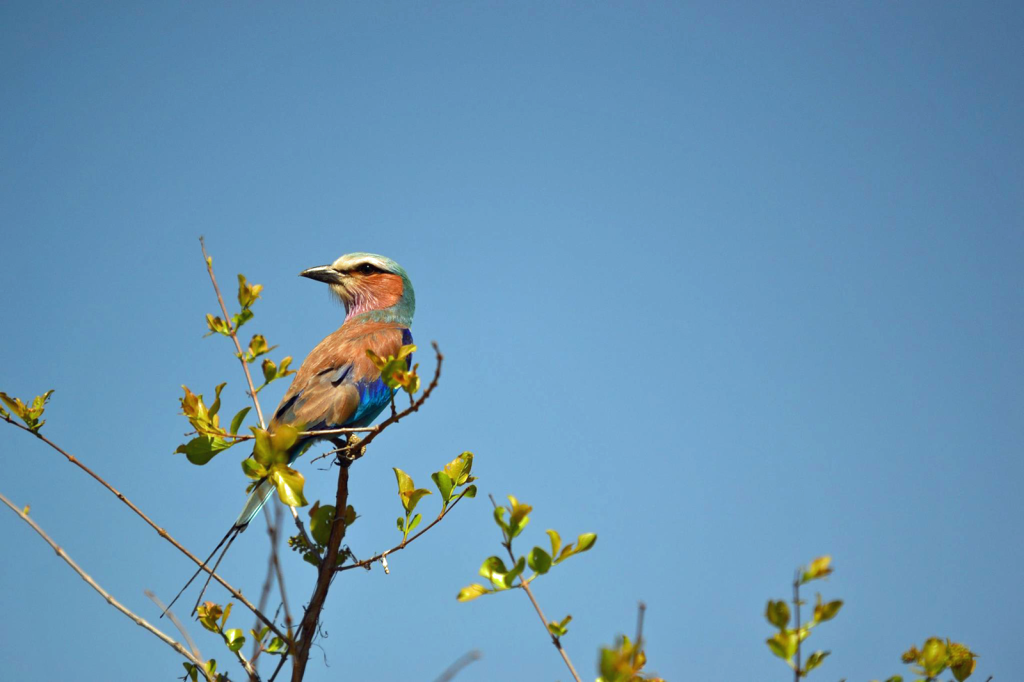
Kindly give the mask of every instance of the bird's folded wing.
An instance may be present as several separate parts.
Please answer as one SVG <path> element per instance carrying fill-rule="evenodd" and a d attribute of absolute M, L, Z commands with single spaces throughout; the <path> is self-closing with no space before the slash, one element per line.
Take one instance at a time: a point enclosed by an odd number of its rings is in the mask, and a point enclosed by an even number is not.
<path fill-rule="evenodd" d="M 290 424 L 309 430 L 347 427 L 367 415 L 370 405 L 362 405 L 367 399 L 380 400 L 383 387 L 378 369 L 367 356 L 366 350 L 370 349 L 380 356 L 396 355 L 409 332 L 400 327 L 380 323 L 362 325 L 354 330 L 343 327 L 323 340 L 306 358 L 274 415 L 272 424 Z M 389 391 L 384 402 L 391 398 Z M 369 417 L 377 416 L 378 410 Z"/>

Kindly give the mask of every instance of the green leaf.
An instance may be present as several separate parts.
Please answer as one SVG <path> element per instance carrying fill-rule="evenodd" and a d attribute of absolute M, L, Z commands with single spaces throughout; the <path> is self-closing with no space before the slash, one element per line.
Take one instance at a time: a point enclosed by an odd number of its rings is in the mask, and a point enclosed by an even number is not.
<path fill-rule="evenodd" d="M 22 420 L 31 432 L 37 433 L 46 422 L 39 419 L 44 412 L 46 403 L 54 391 L 51 389 L 33 399 L 28 406 L 18 398 L 12 398 L 5 393 L 0 392 L 0 400 L 18 417 Z"/>
<path fill-rule="evenodd" d="M 404 527 L 405 522 L 404 518 L 400 516 L 401 517 L 397 517 L 396 522 L 399 532 L 405 533 L 405 525 Z"/>
<path fill-rule="evenodd" d="M 426 495 L 431 495 L 432 492 L 423 488 L 402 493 L 403 505 L 406 509 L 407 513 L 412 513 L 417 505 L 419 500 Z"/>
<path fill-rule="evenodd" d="M 552 565 L 552 558 L 548 553 L 539 547 L 534 547 L 530 552 L 528 556 L 528 563 L 531 569 L 536 573 L 542 575 L 548 572 Z"/>
<path fill-rule="evenodd" d="M 196 612 L 200 623 L 205 629 L 217 633 L 220 629 L 218 622 L 223 614 L 223 610 L 221 606 L 213 602 L 205 602 L 196 608 Z"/>
<path fill-rule="evenodd" d="M 250 428 L 255 437 L 253 453 L 253 458 L 261 464 L 269 469 L 272 464 L 286 464 L 289 458 L 289 454 L 297 442 L 300 429 L 290 425 L 278 425 L 273 433 L 267 431 L 254 426 Z"/>
<path fill-rule="evenodd" d="M 843 600 L 837 600 L 823 604 L 820 593 L 819 592 L 814 610 L 814 623 L 825 622 L 832 619 L 837 615 L 843 604 Z"/>
<path fill-rule="evenodd" d="M 281 500 L 285 505 L 298 507 L 305 506 L 307 502 L 303 495 L 304 478 L 299 472 L 283 464 L 275 463 L 269 470 L 269 479 L 274 482 Z"/>
<path fill-rule="evenodd" d="M 778 632 L 775 636 L 766 640 L 767 645 L 775 655 L 787 661 L 791 660 L 796 651 L 798 641 L 796 634 L 790 631 Z"/>
<path fill-rule="evenodd" d="M 408 528 L 406 532 L 411 533 L 419 524 L 421 520 L 421 514 L 417 513 L 411 520 L 409 524 Z"/>
<path fill-rule="evenodd" d="M 252 457 L 258 462 L 265 467 L 271 466 L 274 462 L 274 455 L 270 441 L 270 435 L 268 431 L 254 426 L 250 428 L 255 438 Z"/>
<path fill-rule="evenodd" d="M 223 439 L 224 438 L 205 436 L 199 436 L 189 441 L 187 444 L 179 445 L 175 452 L 178 453 L 186 454 L 188 461 L 196 465 L 204 465 L 220 452 L 233 446 L 235 441 Z"/>
<path fill-rule="evenodd" d="M 208 673 L 212 676 L 216 671 L 217 667 L 217 663 L 215 659 L 209 659 L 204 666 Z"/>
<path fill-rule="evenodd" d="M 444 504 L 446 505 L 450 499 L 452 490 L 454 486 L 451 478 L 443 471 L 439 471 L 432 474 L 431 477 L 439 491 Z"/>
<path fill-rule="evenodd" d="M 0 399 L 11 411 L 13 413 L 20 418 L 25 417 L 26 407 L 19 398 L 12 398 L 3 392 L 0 392 Z"/>
<path fill-rule="evenodd" d="M 238 314 L 232 315 L 232 321 L 236 330 L 240 329 L 245 324 L 252 319 L 253 319 L 254 315 L 249 309 L 244 309 Z"/>
<path fill-rule="evenodd" d="M 473 461 L 473 453 L 467 451 L 461 454 L 444 467 L 444 472 L 452 481 L 455 486 L 464 484 L 471 470 Z"/>
<path fill-rule="evenodd" d="M 808 658 L 804 670 L 804 674 L 819 666 L 830 653 L 830 651 L 814 651 Z"/>
<path fill-rule="evenodd" d="M 398 468 L 392 468 L 395 474 L 400 496 L 404 493 L 411 491 L 415 488 L 412 478 L 402 470 Z M 403 499 L 403 506 L 405 506 L 404 497 Z"/>
<path fill-rule="evenodd" d="M 466 602 L 471 601 L 485 594 L 491 593 L 492 591 L 479 584 L 472 584 L 461 589 L 456 597 L 459 602 Z"/>
<path fill-rule="evenodd" d="M 310 531 L 314 541 L 321 545 L 326 546 L 328 543 L 336 509 L 334 505 L 327 505 L 321 506 L 317 503 L 314 504 L 309 513 L 311 518 L 310 525 Z"/>
<path fill-rule="evenodd" d="M 495 588 L 501 590 L 506 589 L 505 578 L 508 573 L 508 571 L 503 562 L 498 556 L 491 556 L 484 561 L 479 570 L 479 574 L 491 581 Z"/>
<path fill-rule="evenodd" d="M 526 566 L 526 557 L 520 557 L 510 571 L 504 576 L 503 581 L 505 586 L 511 588 L 514 584 L 515 579 L 521 575 L 524 571 Z"/>
<path fill-rule="evenodd" d="M 508 534 L 509 526 L 504 520 L 504 516 L 507 511 L 506 507 L 496 507 L 493 512 L 493 517 L 497 525 L 502 529 L 505 534 Z"/>
<path fill-rule="evenodd" d="M 806 583 L 813 580 L 825 577 L 834 572 L 830 567 L 831 557 L 827 555 L 813 560 L 801 577 L 801 583 Z"/>
<path fill-rule="evenodd" d="M 232 419 L 230 426 L 230 433 L 234 434 L 238 434 L 238 431 L 252 406 L 248 406 L 239 411 Z"/>
<path fill-rule="evenodd" d="M 460 497 L 475 498 L 477 491 L 477 485 L 470 485 L 461 492 Z"/>
<path fill-rule="evenodd" d="M 229 650 L 233 652 L 239 651 L 245 643 L 246 639 L 243 635 L 243 630 L 236 628 L 225 630 L 223 634 Z"/>
<path fill-rule="evenodd" d="M 254 284 L 250 285 L 243 274 L 238 274 L 239 287 L 238 292 L 238 302 L 243 309 L 248 309 L 260 296 L 263 286 L 258 284 Z"/>
<path fill-rule="evenodd" d="M 786 628 L 789 622 L 791 616 L 789 608 L 785 601 L 773 601 L 769 600 L 766 607 L 765 616 L 769 623 L 781 630 Z"/>
<path fill-rule="evenodd" d="M 193 681 L 191 682 L 198 682 L 198 672 L 197 668 L 194 664 L 188 663 L 182 663 L 185 669 L 187 677 Z"/>
<path fill-rule="evenodd" d="M 578 537 L 574 554 L 582 553 L 591 549 L 596 542 L 597 536 L 593 533 L 586 533 L 579 536 Z"/>
<path fill-rule="evenodd" d="M 206 314 L 206 319 L 207 325 L 210 331 L 203 336 L 209 336 L 215 333 L 221 334 L 225 336 L 230 336 L 230 331 L 226 322 L 218 316 L 217 318 L 211 314 Z"/>
<path fill-rule="evenodd" d="M 251 340 L 247 351 L 244 355 L 245 362 L 252 363 L 257 358 L 270 352 L 278 346 L 268 346 L 264 336 L 260 334 L 254 334 Z"/>
<path fill-rule="evenodd" d="M 272 654 L 278 654 L 282 652 L 284 648 L 284 642 L 280 637 L 275 637 L 271 639 L 271 640 L 266 649 L 266 652 Z"/>
<path fill-rule="evenodd" d="M 218 414 L 221 404 L 220 396 L 223 389 L 226 385 L 226 382 L 223 382 L 215 387 L 215 399 L 208 409 L 208 414 L 211 419 Z"/>
<path fill-rule="evenodd" d="M 510 539 L 519 535 L 529 522 L 528 514 L 532 511 L 532 506 L 521 503 L 511 495 L 507 497 L 510 501 L 510 516 L 508 526 L 508 534 Z"/>
<path fill-rule="evenodd" d="M 253 480 L 260 480 L 264 478 L 268 475 L 267 469 L 261 464 L 250 457 L 241 461 L 243 472 L 247 477 Z"/>
<path fill-rule="evenodd" d="M 561 637 L 567 635 L 567 625 L 572 619 L 572 615 L 568 615 L 560 622 L 552 621 L 548 623 L 548 630 L 554 637 Z"/>
<path fill-rule="evenodd" d="M 283 463 L 287 462 L 289 454 L 298 440 L 298 434 L 302 430 L 291 425 L 283 424 L 285 425 L 278 425 L 274 431 L 270 434 L 270 443 L 275 455 L 275 461 Z"/>
<path fill-rule="evenodd" d="M 561 546 L 561 539 L 558 533 L 555 530 L 549 529 L 546 532 L 550 538 L 551 548 L 551 557 L 557 557 Z"/>

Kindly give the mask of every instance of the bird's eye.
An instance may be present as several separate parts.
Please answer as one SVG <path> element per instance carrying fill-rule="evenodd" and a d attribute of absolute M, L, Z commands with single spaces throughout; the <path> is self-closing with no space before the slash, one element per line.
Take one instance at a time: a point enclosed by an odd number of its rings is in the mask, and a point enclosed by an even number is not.
<path fill-rule="evenodd" d="M 357 271 L 365 275 L 369 275 L 379 271 L 380 270 L 370 263 L 363 263 L 357 267 Z"/>

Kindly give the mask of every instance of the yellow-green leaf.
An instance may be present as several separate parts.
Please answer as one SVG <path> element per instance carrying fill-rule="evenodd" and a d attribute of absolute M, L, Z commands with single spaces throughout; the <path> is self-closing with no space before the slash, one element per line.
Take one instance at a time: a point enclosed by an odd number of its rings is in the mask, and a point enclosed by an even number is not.
<path fill-rule="evenodd" d="M 305 506 L 307 502 L 303 495 L 304 478 L 299 472 L 283 464 L 277 463 L 270 467 L 269 474 L 270 480 L 274 482 L 281 500 L 285 505 L 298 507 Z"/>
<path fill-rule="evenodd" d="M 773 601 L 769 600 L 766 607 L 765 616 L 769 623 L 781 630 L 787 627 L 791 616 L 789 608 L 785 601 Z"/>
<path fill-rule="evenodd" d="M 472 584 L 461 589 L 456 597 L 459 602 L 466 602 L 471 601 L 492 591 L 479 584 Z"/>
<path fill-rule="evenodd" d="M 822 604 L 821 594 L 817 594 L 817 599 L 814 611 L 814 622 L 825 622 L 835 617 L 838 613 L 843 604 L 843 600 L 837 600 Z"/>
<path fill-rule="evenodd" d="M 801 582 L 804 583 L 827 576 L 833 572 L 830 567 L 831 557 L 827 555 L 815 559 L 811 562 L 807 569 L 803 574 Z"/>
<path fill-rule="evenodd" d="M 223 635 L 229 650 L 233 652 L 239 651 L 245 643 L 246 639 L 243 635 L 243 630 L 236 628 L 224 630 Z"/>

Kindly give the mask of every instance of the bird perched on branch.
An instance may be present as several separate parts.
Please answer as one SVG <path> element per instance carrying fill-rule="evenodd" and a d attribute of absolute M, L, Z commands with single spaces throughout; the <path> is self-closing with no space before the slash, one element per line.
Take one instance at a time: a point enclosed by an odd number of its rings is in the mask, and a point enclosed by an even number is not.
<path fill-rule="evenodd" d="M 415 294 L 407 272 L 392 259 L 370 253 L 350 253 L 339 258 L 331 264 L 303 270 L 299 275 L 329 284 L 330 291 L 345 305 L 346 316 L 342 326 L 322 340 L 304 360 L 271 419 L 268 429 L 271 433 L 284 424 L 306 432 L 332 429 L 367 427 L 390 402 L 395 391 L 383 382 L 380 371 L 366 353 L 370 349 L 379 357 L 397 356 L 401 346 L 413 343 L 409 329 L 415 310 Z M 210 559 L 226 541 L 225 554 L 236 535 L 245 529 L 276 489 L 271 481 L 265 480 L 254 488 L 235 523 L 211 554 Z M 289 464 L 317 441 L 328 436 L 299 437 L 288 453 Z"/>

